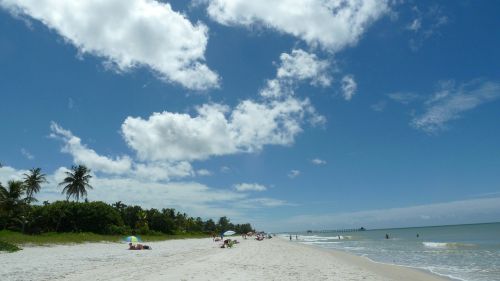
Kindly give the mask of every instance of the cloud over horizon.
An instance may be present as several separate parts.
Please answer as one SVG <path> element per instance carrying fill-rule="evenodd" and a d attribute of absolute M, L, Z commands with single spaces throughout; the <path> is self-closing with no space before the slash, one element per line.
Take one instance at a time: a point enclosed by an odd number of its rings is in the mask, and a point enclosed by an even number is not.
<path fill-rule="evenodd" d="M 401 227 L 458 224 L 462 223 L 466 221 L 470 223 L 478 222 L 491 222 L 496 220 L 500 214 L 500 197 L 494 197 L 492 198 L 470 199 L 439 203 L 383 209 L 368 210 L 352 212 L 294 216 L 284 220 L 281 231 L 285 230 L 292 231 L 303 231 L 307 229 L 323 230 L 328 229 L 353 228 L 365 227 L 366 228 L 382 228 Z"/>

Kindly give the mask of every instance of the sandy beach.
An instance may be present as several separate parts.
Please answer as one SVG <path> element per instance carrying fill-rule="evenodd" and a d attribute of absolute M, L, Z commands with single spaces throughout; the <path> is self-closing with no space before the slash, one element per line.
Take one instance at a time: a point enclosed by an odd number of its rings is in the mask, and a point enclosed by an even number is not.
<path fill-rule="evenodd" d="M 177 240 L 149 243 L 154 249 L 150 251 L 129 251 L 126 244 L 114 243 L 93 243 L 73 245 L 61 245 L 46 247 L 25 247 L 22 251 L 10 254 L 0 252 L 0 275 L 4 281 L 9 280 L 342 280 L 358 280 L 373 281 L 402 280 L 411 281 L 422 280 L 435 281 L 447 279 L 414 269 L 375 263 L 367 259 L 338 251 L 325 250 L 311 246 L 294 243 L 278 238 L 263 241 L 245 240 L 229 249 L 222 249 L 210 239 L 197 239 Z"/>

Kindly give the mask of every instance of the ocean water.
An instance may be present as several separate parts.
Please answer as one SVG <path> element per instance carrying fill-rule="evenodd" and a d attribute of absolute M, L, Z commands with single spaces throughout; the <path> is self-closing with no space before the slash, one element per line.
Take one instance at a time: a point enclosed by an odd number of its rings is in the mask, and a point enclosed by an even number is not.
<path fill-rule="evenodd" d="M 356 232 L 292 233 L 294 242 L 307 244 L 325 248 L 341 250 L 364 256 L 376 262 L 400 265 L 427 270 L 437 274 L 459 280 L 476 281 L 491 281 L 500 280 L 500 223 L 482 224 L 407 228 L 360 231 Z M 387 233 L 391 239 L 384 239 Z M 298 240 L 295 240 L 295 235 L 298 235 Z"/>

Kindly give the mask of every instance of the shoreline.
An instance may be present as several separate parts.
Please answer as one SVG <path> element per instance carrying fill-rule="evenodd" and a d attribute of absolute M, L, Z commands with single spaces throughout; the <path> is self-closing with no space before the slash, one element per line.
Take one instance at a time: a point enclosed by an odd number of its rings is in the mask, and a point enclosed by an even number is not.
<path fill-rule="evenodd" d="M 458 279 L 436 273 L 426 269 L 421 268 L 375 261 L 365 256 L 360 256 L 350 252 L 337 249 L 328 249 L 317 246 L 305 244 L 298 242 L 291 242 L 294 244 L 316 250 L 323 251 L 350 263 L 355 264 L 378 274 L 386 278 L 385 280 L 396 280 L 415 281 L 419 280 L 432 281 L 462 281 Z M 286 239 L 277 236 L 277 238 L 288 244 Z"/>
<path fill-rule="evenodd" d="M 439 278 L 437 279 L 424 279 L 427 280 L 437 280 L 460 281 L 464 280 L 433 272 L 430 270 L 423 268 L 409 266 L 392 263 L 379 262 L 371 259 L 369 257 L 357 255 L 353 253 L 339 249 L 331 249 L 323 248 L 318 246 L 305 244 L 298 242 L 293 242 L 305 247 L 310 247 L 315 249 L 332 253 L 336 256 L 340 256 L 355 263 L 360 263 L 371 268 L 374 268 L 377 272 L 380 269 L 375 269 L 377 267 L 388 267 L 386 271 L 391 272 L 396 268 L 405 270 L 416 272 L 420 276 L 420 272 L 428 276 L 423 278 Z M 409 279 L 407 275 L 404 280 L 422 280 L 420 279 Z M 279 239 L 286 241 L 286 239 L 280 237 Z"/>
<path fill-rule="evenodd" d="M 350 253 L 311 246 L 298 243 L 291 243 L 277 237 L 260 241 L 250 239 L 246 240 L 236 237 L 241 242 L 232 248 L 222 249 L 211 238 L 174 240 L 146 243 L 154 249 L 150 251 L 128 251 L 124 243 L 90 243 L 71 245 L 53 245 L 53 247 L 27 247 L 22 251 L 14 253 L 0 253 L 0 262 L 4 265 L 0 269 L 0 275 L 5 280 L 152 280 L 277 280 L 281 281 L 293 280 L 386 281 L 392 280 L 419 281 L 437 281 L 452 280 L 421 270 L 395 265 L 376 263 L 367 258 L 354 255 Z"/>

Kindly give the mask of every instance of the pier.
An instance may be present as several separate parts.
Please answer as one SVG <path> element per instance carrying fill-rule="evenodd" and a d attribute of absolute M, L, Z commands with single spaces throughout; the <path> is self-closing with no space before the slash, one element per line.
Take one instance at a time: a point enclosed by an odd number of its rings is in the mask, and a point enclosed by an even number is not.
<path fill-rule="evenodd" d="M 328 230 L 307 230 L 307 233 L 326 233 L 330 232 L 341 233 L 352 232 L 365 231 L 367 230 L 363 227 L 359 227 L 361 228 L 344 229 Z"/>

